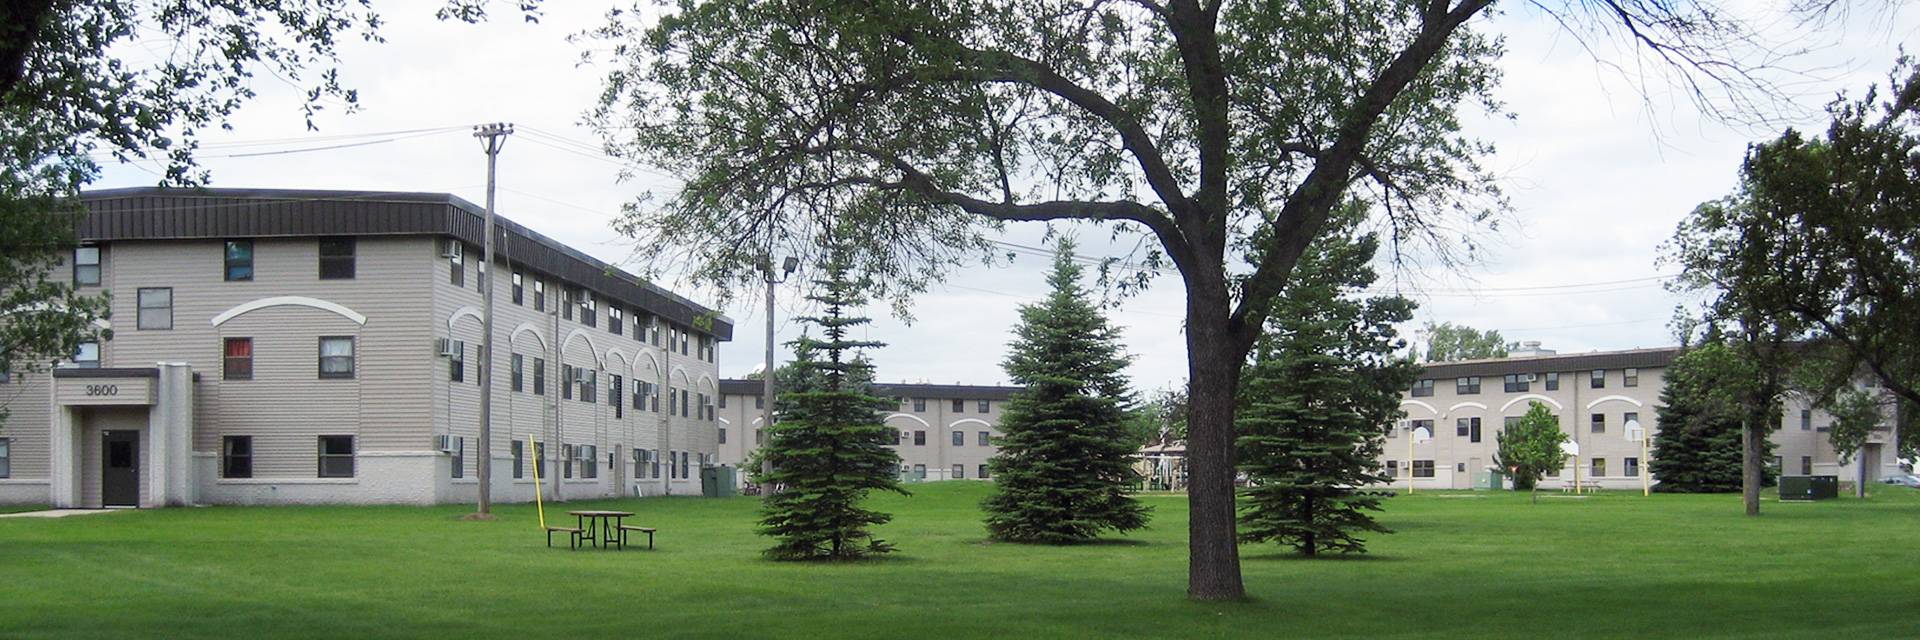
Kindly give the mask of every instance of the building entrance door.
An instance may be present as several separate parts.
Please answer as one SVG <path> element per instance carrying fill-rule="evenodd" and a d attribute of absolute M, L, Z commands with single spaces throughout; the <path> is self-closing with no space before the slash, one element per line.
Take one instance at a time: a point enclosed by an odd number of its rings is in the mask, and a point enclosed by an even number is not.
<path fill-rule="evenodd" d="M 137 507 L 139 497 L 139 432 L 130 430 L 108 430 L 103 432 L 101 483 L 102 494 L 102 505 L 106 507 Z"/>

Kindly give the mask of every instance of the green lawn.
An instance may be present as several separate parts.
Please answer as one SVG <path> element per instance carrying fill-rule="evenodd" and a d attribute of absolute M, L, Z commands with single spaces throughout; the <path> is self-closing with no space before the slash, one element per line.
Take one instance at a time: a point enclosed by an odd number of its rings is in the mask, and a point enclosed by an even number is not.
<path fill-rule="evenodd" d="M 897 516 L 883 531 L 902 551 L 885 560 L 843 565 L 786 564 L 759 560 L 753 500 L 650 499 L 569 504 L 630 509 L 661 530 L 659 551 L 546 549 L 531 506 L 502 508 L 498 522 L 457 522 L 463 507 L 180 508 L 55 519 L 0 519 L 0 637 L 688 637 L 1026 638 L 1031 637 L 1760 637 L 1867 638 L 1920 637 L 1920 492 L 1886 487 L 1869 500 L 1764 505 L 1765 517 L 1743 518 L 1737 496 L 1642 496 L 1622 492 L 1585 499 L 1543 498 L 1538 505 L 1512 494 L 1422 494 L 1390 500 L 1382 519 L 1399 533 L 1376 537 L 1366 558 L 1301 560 L 1272 547 L 1243 548 L 1250 603 L 1200 604 L 1185 601 L 1184 498 L 1155 495 L 1152 529 L 1104 544 L 1059 548 L 986 543 L 975 506 L 989 487 L 974 482 L 914 486 L 915 496 L 876 501 Z"/>

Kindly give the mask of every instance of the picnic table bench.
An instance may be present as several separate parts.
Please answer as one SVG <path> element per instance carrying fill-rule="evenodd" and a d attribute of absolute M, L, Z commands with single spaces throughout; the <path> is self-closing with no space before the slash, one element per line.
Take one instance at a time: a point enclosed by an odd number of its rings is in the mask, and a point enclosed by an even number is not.
<path fill-rule="evenodd" d="M 621 549 L 627 545 L 627 533 L 630 531 L 644 533 L 647 535 L 649 551 L 654 548 L 654 536 L 656 532 L 656 528 L 633 525 L 628 525 L 622 524 L 618 526 L 618 543 Z"/>
<path fill-rule="evenodd" d="M 1596 491 L 1600 489 L 1600 485 L 1597 481 L 1587 480 L 1578 481 L 1577 485 L 1574 481 L 1569 480 L 1562 482 L 1561 492 L 1566 493 L 1576 492 L 1576 488 L 1582 492 L 1589 491 Z"/>

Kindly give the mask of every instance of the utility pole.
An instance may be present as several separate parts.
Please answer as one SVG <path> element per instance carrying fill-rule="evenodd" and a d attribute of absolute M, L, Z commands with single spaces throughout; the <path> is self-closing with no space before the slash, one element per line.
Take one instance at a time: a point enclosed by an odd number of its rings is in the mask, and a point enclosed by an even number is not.
<path fill-rule="evenodd" d="M 494 259 L 496 168 L 498 155 L 505 142 L 505 137 L 513 133 L 512 125 L 507 123 L 491 123 L 475 126 L 473 136 L 481 140 L 487 159 L 487 178 L 483 252 L 483 262 L 480 270 L 483 299 L 481 357 L 479 379 L 481 385 L 478 474 L 478 496 L 477 515 L 482 519 L 490 519 L 492 466 L 491 430 L 493 377 L 494 297 L 495 284 L 493 275 Z"/>
<path fill-rule="evenodd" d="M 766 284 L 765 366 L 763 370 L 763 401 L 762 432 L 766 434 L 766 442 L 771 443 L 775 398 L 775 317 L 776 286 L 786 281 L 798 268 L 799 260 L 791 255 L 783 260 L 784 275 L 776 279 L 771 250 L 762 259 L 763 274 Z M 772 470 L 771 462 L 763 458 L 762 477 L 768 476 Z M 762 499 L 770 498 L 774 488 L 770 485 L 762 488 Z"/>

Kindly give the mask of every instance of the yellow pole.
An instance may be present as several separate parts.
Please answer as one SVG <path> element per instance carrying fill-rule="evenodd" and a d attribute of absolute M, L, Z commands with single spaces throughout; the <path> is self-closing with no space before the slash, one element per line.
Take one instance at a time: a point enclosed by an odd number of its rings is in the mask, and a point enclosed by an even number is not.
<path fill-rule="evenodd" d="M 539 441 L 530 433 L 529 440 L 533 449 L 532 453 L 534 458 L 533 473 L 536 490 L 536 504 L 540 527 L 545 530 L 544 515 L 544 510 L 542 498 L 542 485 L 539 473 L 539 464 L 543 459 L 540 454 Z"/>
<path fill-rule="evenodd" d="M 1415 493 L 1413 470 L 1413 465 L 1415 432 L 1411 429 L 1407 432 L 1409 448 L 1409 454 L 1405 465 L 1407 476 L 1409 494 Z"/>
<path fill-rule="evenodd" d="M 1574 462 L 1573 469 L 1573 492 L 1576 496 L 1582 493 L 1580 482 L 1580 456 L 1577 454 L 1572 457 Z"/>

